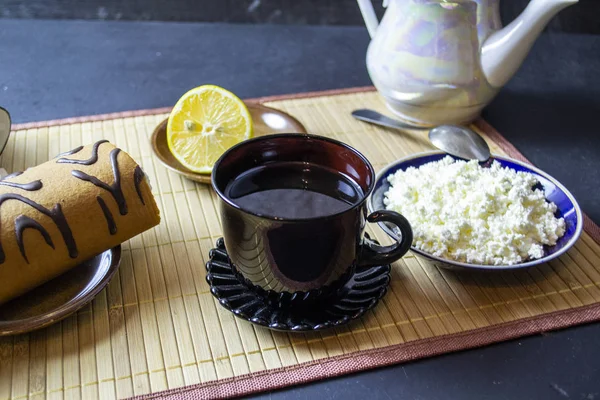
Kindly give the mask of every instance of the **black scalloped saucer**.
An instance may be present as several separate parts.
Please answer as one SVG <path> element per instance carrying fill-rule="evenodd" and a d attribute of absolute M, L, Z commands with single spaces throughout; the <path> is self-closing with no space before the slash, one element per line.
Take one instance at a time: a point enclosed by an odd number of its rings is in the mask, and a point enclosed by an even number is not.
<path fill-rule="evenodd" d="M 342 325 L 360 317 L 367 311 L 375 307 L 379 300 L 385 295 L 390 279 L 390 265 L 385 265 L 365 268 L 358 270 L 338 292 L 327 299 L 316 304 L 310 303 L 305 306 L 283 307 L 272 304 L 240 281 L 235 274 L 230 263 L 222 238 L 216 242 L 217 247 L 210 252 L 210 260 L 206 263 L 207 273 L 207 281 L 210 286 L 212 294 L 217 298 L 221 305 L 238 317 L 258 325 L 281 331 L 305 332 L 322 330 Z"/>

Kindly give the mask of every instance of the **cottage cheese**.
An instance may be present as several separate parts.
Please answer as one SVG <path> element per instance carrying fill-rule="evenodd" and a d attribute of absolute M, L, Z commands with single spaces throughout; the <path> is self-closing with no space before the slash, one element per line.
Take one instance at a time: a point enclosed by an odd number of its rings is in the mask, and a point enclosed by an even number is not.
<path fill-rule="evenodd" d="M 469 263 L 493 265 L 512 265 L 531 259 L 541 258 L 544 254 L 543 245 L 553 245 L 565 234 L 565 219 L 555 217 L 556 205 L 546 200 L 543 191 L 533 188 L 539 181 L 531 174 L 501 167 L 495 160 L 489 168 L 482 168 L 476 160 L 468 162 L 455 160 L 448 156 L 439 161 L 426 164 L 418 168 L 411 167 L 404 171 L 399 171 L 388 178 L 391 186 L 384 196 L 385 207 L 403 214 L 410 222 L 414 232 L 413 246 L 435 256 Z"/>

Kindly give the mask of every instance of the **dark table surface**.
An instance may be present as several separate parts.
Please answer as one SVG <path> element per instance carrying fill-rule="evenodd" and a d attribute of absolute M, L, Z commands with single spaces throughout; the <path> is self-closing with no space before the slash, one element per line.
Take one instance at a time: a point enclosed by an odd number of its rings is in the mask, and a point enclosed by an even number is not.
<path fill-rule="evenodd" d="M 358 27 L 318 27 L 251 25 L 0 20 L 0 104 L 10 111 L 15 123 L 173 105 L 188 88 L 211 82 L 233 91 L 242 98 L 370 85 L 364 61 L 369 39 L 365 29 Z M 424 360 L 323 381 L 257 396 L 281 399 L 348 398 L 382 399 L 395 398 L 420 399 L 600 399 L 600 323 L 595 323 Z M 554 34 L 542 36 L 517 74 L 484 112 L 483 116 L 533 162 L 565 184 L 596 223 L 600 222 L 600 78 L 600 36 Z"/>

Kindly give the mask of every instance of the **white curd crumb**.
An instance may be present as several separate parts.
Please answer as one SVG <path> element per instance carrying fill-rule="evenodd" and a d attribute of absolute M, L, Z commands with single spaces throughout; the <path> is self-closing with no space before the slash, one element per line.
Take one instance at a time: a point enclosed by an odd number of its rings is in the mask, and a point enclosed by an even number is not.
<path fill-rule="evenodd" d="M 544 245 L 553 246 L 565 232 L 565 219 L 555 217 L 556 205 L 546 200 L 543 191 L 533 188 L 538 182 L 534 175 L 502 167 L 495 160 L 489 168 L 482 168 L 476 160 L 465 162 L 447 156 L 439 161 L 428 163 L 418 168 L 411 167 L 404 171 L 399 171 L 388 177 L 391 187 L 384 195 L 384 203 L 387 209 L 396 211 L 404 215 L 410 222 L 414 233 L 413 246 L 435 256 L 473 264 L 500 265 L 514 265 L 527 260 L 541 258 L 544 254 Z"/>

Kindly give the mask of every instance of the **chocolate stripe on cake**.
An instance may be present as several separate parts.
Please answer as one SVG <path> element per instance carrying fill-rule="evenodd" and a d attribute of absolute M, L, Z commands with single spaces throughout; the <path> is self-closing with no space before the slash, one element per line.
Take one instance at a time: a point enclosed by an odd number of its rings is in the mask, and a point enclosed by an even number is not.
<path fill-rule="evenodd" d="M 22 189 L 28 191 L 37 191 L 43 187 L 41 180 L 33 181 L 29 183 L 22 183 L 10 182 L 6 180 L 12 178 L 19 176 L 24 172 L 16 172 L 6 176 L 2 179 L 0 179 L 0 186 L 7 186 L 15 188 Z"/>
<path fill-rule="evenodd" d="M 134 182 L 136 191 L 143 205 L 145 205 L 145 202 L 142 194 L 140 185 L 144 178 L 144 174 L 142 170 L 139 166 L 137 166 L 134 171 Z"/>
<path fill-rule="evenodd" d="M 43 237 L 46 243 L 53 249 L 55 249 L 55 247 L 48 232 L 40 223 L 29 217 L 24 215 L 20 215 L 15 221 L 15 232 L 18 246 L 21 253 L 26 262 L 29 264 L 29 261 L 26 255 L 23 239 L 23 234 L 26 229 L 33 229 L 38 231 Z"/>
<path fill-rule="evenodd" d="M 100 145 L 104 143 L 108 143 L 108 140 L 100 140 L 94 144 L 92 150 L 92 154 L 90 158 L 86 160 L 76 160 L 64 158 L 60 158 L 55 162 L 60 163 L 66 163 L 82 165 L 92 165 L 98 161 L 98 150 Z M 82 149 L 78 148 L 71 151 L 77 150 L 76 153 Z"/>
<path fill-rule="evenodd" d="M 83 146 L 79 146 L 71 150 L 59 154 L 54 158 L 57 158 L 75 154 L 82 150 L 83 148 Z"/>
<path fill-rule="evenodd" d="M 101 208 L 107 222 L 108 228 L 110 234 L 113 235 L 117 232 L 117 228 L 112 214 L 108 207 L 104 201 L 100 196 L 97 196 L 97 201 L 99 204 Z"/>
<path fill-rule="evenodd" d="M 62 211 L 60 204 L 56 204 L 51 211 L 30 199 L 15 193 L 8 193 L 0 195 L 0 208 L 5 201 L 12 200 L 16 200 L 26 204 L 52 219 L 52 220 L 60 231 L 68 250 L 71 258 L 75 258 L 78 256 L 78 252 L 76 244 L 70 228 Z M 0 242 L 0 264 L 4 263 L 5 259 L 5 253 Z"/>
<path fill-rule="evenodd" d="M 117 202 L 121 215 L 127 215 L 128 211 L 127 205 L 122 190 L 120 182 L 121 182 L 121 177 L 118 165 L 117 157 L 121 149 L 116 148 L 110 152 L 110 159 L 114 178 L 114 182 L 111 186 L 95 177 L 87 174 L 79 170 L 74 170 L 71 172 L 74 177 L 91 183 L 109 192 L 115 200 Z"/>
<path fill-rule="evenodd" d="M 22 174 L 24 172 L 20 171 L 19 172 L 15 172 L 5 176 L 4 178 L 0 179 L 0 181 L 13 178 L 18 176 Z"/>

